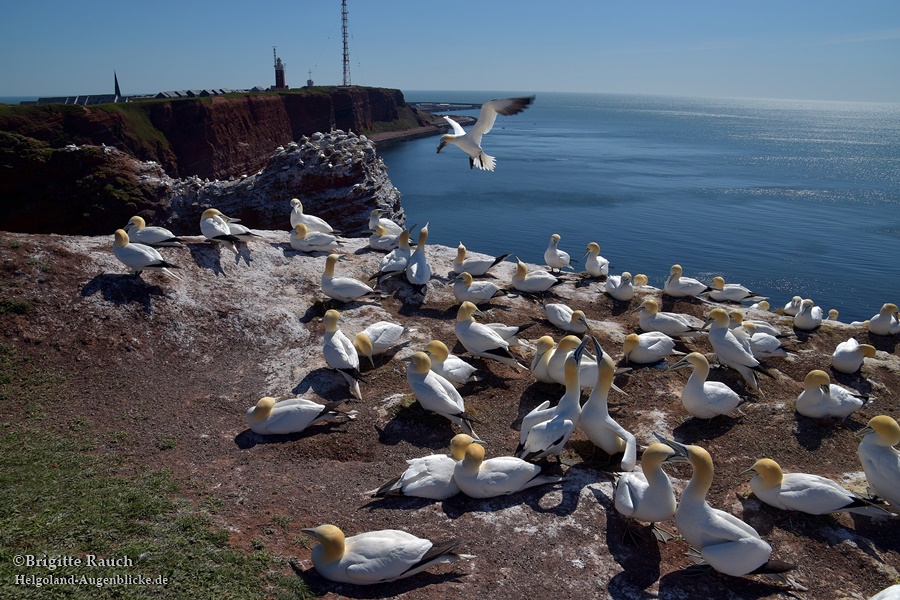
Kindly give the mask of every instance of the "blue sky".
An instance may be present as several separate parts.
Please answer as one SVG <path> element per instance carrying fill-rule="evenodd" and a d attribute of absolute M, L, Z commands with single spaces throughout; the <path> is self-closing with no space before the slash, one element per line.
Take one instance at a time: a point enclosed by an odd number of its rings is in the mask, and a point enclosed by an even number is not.
<path fill-rule="evenodd" d="M 441 3 L 418 0 L 348 0 L 352 83 L 412 90 L 485 90 L 535 92 L 556 91 L 661 94 L 713 97 L 752 97 L 900 102 L 900 3 L 896 0 L 661 1 L 621 2 L 595 0 L 558 2 L 524 0 L 491 2 L 463 0 Z M 311 68 L 316 84 L 339 84 L 341 76 L 340 0 L 314 0 L 287 2 L 203 1 L 109 2 L 44 0 L 9 4 L 0 23 L 0 96 L 111 93 L 114 69 L 125 94 L 208 87 L 241 88 L 273 84 L 272 45 L 286 63 L 288 85 L 303 86 Z"/>

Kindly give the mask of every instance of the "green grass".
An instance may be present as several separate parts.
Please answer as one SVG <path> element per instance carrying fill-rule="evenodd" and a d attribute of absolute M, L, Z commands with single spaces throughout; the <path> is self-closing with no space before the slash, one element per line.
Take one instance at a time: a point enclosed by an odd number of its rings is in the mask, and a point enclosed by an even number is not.
<path fill-rule="evenodd" d="M 30 303 L 26 300 L 6 299 L 2 299 L 0 302 L 0 315 L 11 314 L 25 314 L 29 311 L 31 307 Z"/>

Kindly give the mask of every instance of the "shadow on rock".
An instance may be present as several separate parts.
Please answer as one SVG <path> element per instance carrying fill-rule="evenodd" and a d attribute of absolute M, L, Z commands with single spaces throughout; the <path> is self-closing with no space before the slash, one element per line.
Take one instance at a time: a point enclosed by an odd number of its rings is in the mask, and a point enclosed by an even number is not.
<path fill-rule="evenodd" d="M 301 577 L 317 597 L 332 593 L 341 597 L 364 599 L 392 598 L 406 593 L 433 585 L 438 585 L 452 581 L 459 582 L 461 577 L 467 574 L 459 571 L 445 573 L 434 573 L 427 571 L 421 572 L 411 577 L 391 582 L 368 585 L 357 585 L 333 582 L 320 576 L 312 566 L 304 570 L 296 562 L 291 562 L 291 566 L 297 576 Z M 355 534 L 349 532 L 344 532 L 348 537 Z"/>
<path fill-rule="evenodd" d="M 438 451 L 446 451 L 450 441 L 458 432 L 454 429 L 454 425 L 446 418 L 433 412 L 424 410 L 417 400 L 407 407 L 400 405 L 396 415 L 381 428 L 376 427 L 379 442 L 390 447 L 405 441 L 413 443 L 418 447 L 423 447 Z M 474 423 L 476 433 L 478 424 Z"/>
<path fill-rule="evenodd" d="M 138 276 L 119 274 L 100 274 L 85 284 L 80 293 L 84 298 L 101 292 L 105 301 L 120 305 L 126 305 L 133 302 L 142 305 L 146 313 L 152 312 L 152 297 L 171 299 L 158 285 L 147 283 Z"/>
<path fill-rule="evenodd" d="M 835 428 L 839 425 L 833 421 L 829 422 L 824 420 L 814 419 L 795 412 L 796 422 L 797 424 L 794 430 L 794 434 L 798 442 L 806 449 L 812 451 L 817 450 L 821 447 L 822 440 L 834 436 Z"/>
<path fill-rule="evenodd" d="M 193 259 L 200 268 L 209 270 L 218 275 L 225 275 L 221 262 L 221 257 L 222 247 L 217 243 L 192 243 L 187 245 Z"/>
<path fill-rule="evenodd" d="M 753 579 L 741 577 L 733 577 L 721 574 L 710 568 L 704 570 L 692 568 L 688 568 L 672 572 L 662 577 L 659 581 L 659 588 L 658 598 L 661 600 L 689 598 L 732 598 L 736 597 L 748 600 L 752 599 L 773 597 L 787 594 L 790 590 L 789 586 L 767 583 Z"/>
<path fill-rule="evenodd" d="M 674 428 L 673 432 L 676 439 L 686 444 L 695 444 L 699 441 L 706 441 L 718 438 L 724 435 L 741 422 L 742 418 L 736 418 L 726 415 L 721 415 L 708 419 L 703 419 L 692 417 L 683 422 Z"/>
<path fill-rule="evenodd" d="M 249 449 L 257 445 L 278 444 L 292 442 L 319 434 L 327 433 L 348 421 L 345 419 L 318 423 L 302 431 L 288 434 L 272 435 L 262 435 L 254 432 L 248 428 L 237 435 L 234 439 L 235 444 L 241 449 Z"/>
<path fill-rule="evenodd" d="M 340 373 L 329 368 L 321 367 L 310 372 L 290 391 L 294 394 L 303 394 L 312 389 L 319 397 L 329 401 L 340 401 L 351 402 L 355 400 L 350 393 L 348 385 Z M 361 394 L 365 395 L 364 388 Z"/>

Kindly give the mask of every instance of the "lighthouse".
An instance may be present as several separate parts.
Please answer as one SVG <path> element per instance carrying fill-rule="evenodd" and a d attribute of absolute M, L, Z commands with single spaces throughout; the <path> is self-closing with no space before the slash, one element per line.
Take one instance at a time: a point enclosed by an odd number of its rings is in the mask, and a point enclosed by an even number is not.
<path fill-rule="evenodd" d="M 275 84 L 273 89 L 280 90 L 288 89 L 285 82 L 285 65 L 279 57 L 277 57 L 275 45 L 273 47 L 273 51 L 275 75 Z"/>

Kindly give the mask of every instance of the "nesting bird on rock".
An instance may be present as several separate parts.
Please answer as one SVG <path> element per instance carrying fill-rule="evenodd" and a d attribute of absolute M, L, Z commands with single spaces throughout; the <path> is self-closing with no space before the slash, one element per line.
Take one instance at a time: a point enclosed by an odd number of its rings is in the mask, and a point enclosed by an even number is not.
<path fill-rule="evenodd" d="M 132 242 L 142 244 L 153 247 L 183 247 L 183 240 L 177 237 L 169 230 L 161 227 L 153 226 L 147 227 L 144 219 L 139 216 L 133 216 L 124 228 Z"/>

